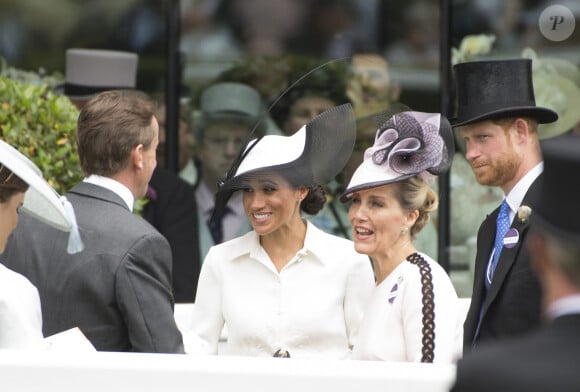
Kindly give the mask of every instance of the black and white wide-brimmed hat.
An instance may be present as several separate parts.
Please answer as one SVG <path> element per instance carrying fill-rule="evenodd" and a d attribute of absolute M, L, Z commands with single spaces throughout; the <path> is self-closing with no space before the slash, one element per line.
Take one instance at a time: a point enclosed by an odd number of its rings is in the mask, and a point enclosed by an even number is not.
<path fill-rule="evenodd" d="M 447 171 L 451 164 L 454 152 L 454 141 L 451 126 L 445 116 L 438 113 L 429 113 L 413 111 L 404 111 L 393 115 L 379 126 L 373 146 L 365 150 L 364 159 L 352 176 L 345 192 L 341 197 L 342 202 L 348 201 L 352 196 L 354 192 L 387 184 L 402 181 L 416 175 L 425 176 L 439 175 Z"/>
<path fill-rule="evenodd" d="M 310 186 L 327 183 L 341 171 L 352 153 L 356 136 L 356 130 L 354 113 L 351 104 L 344 104 L 330 109 L 320 114 L 290 136 L 268 135 L 250 141 L 246 146 L 227 174 L 226 179 L 219 184 L 216 196 L 216 211 L 222 210 L 233 192 L 246 188 L 249 181 L 264 174 L 277 174 L 281 176 L 294 186 Z"/>
<path fill-rule="evenodd" d="M 29 185 L 29 187 L 25 194 L 22 210 L 40 220 L 59 230 L 71 233 L 69 239 L 68 249 L 69 253 L 76 253 L 82 250 L 83 246 L 77 226 L 75 214 L 72 206 L 64 196 L 60 196 L 44 179 L 40 170 L 33 162 L 17 150 L 2 140 L 0 140 L 0 168 L 5 167 Z"/>

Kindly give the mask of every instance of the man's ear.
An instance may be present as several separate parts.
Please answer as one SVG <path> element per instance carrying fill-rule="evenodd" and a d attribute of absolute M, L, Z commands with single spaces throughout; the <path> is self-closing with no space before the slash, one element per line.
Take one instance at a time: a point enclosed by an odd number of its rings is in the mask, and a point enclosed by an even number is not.
<path fill-rule="evenodd" d="M 143 162 L 144 162 L 143 156 L 144 158 L 144 148 L 143 144 L 139 144 L 134 148 L 133 149 L 131 153 L 131 162 L 133 166 L 138 168 L 142 170 L 144 166 Z"/>
<path fill-rule="evenodd" d="M 522 143 L 523 141 L 527 140 L 530 134 L 530 130 L 528 122 L 524 119 L 519 117 L 514 120 L 512 127 L 515 129 L 518 142 Z"/>

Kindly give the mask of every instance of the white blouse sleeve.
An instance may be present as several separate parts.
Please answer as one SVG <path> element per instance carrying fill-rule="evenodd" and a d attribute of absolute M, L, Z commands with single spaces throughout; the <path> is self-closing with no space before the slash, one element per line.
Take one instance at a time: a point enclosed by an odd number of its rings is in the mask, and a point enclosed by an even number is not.
<path fill-rule="evenodd" d="M 40 348 L 43 340 L 41 306 L 38 290 L 30 281 L 23 276 L 0 265 L 0 348 Z"/>
<path fill-rule="evenodd" d="M 217 354 L 218 343 L 224 324 L 224 320 L 222 310 L 222 280 L 220 275 L 219 262 L 211 248 L 202 265 L 190 327 L 184 334 L 184 344 L 186 353 L 191 354 Z"/>
<path fill-rule="evenodd" d="M 355 258 L 350 265 L 350 269 L 347 276 L 346 289 L 344 301 L 344 308 L 345 320 L 348 337 L 349 345 L 351 349 L 354 347 L 365 308 L 375 286 L 373 272 L 370 260 L 366 255 L 355 254 Z"/>

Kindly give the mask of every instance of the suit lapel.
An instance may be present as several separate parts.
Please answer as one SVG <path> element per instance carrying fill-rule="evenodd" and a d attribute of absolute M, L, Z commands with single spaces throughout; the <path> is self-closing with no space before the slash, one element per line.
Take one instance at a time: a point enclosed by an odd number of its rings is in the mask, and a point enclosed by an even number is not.
<path fill-rule="evenodd" d="M 514 247 L 509 248 L 504 246 L 501 252 L 500 256 L 493 278 L 488 295 L 487 308 L 497 295 L 508 273 L 515 261 L 520 251 L 522 246 L 524 246 L 524 238 L 529 226 L 529 220 L 522 222 L 516 215 L 510 228 L 512 228 L 516 230 L 518 234 L 518 240 Z"/>
<path fill-rule="evenodd" d="M 474 282 L 471 303 L 465 323 L 465 340 L 470 345 L 479 319 L 482 304 L 485 299 L 486 291 L 484 280 L 485 280 L 485 272 L 489 258 L 490 253 L 490 249 L 492 249 L 495 236 L 495 221 L 499 211 L 499 207 L 488 215 L 482 224 L 478 234 L 478 247 L 474 269 Z"/>
<path fill-rule="evenodd" d="M 487 266 L 490 254 L 494 242 L 496 227 L 495 223 L 499 211 L 499 207 L 488 216 L 482 225 L 478 247 L 481 247 L 482 252 L 478 250 L 474 272 L 474 277 L 476 280 L 477 287 L 475 288 L 478 292 L 479 296 L 483 295 L 485 288 L 484 283 Z"/>
<path fill-rule="evenodd" d="M 527 231 L 529 227 L 529 219 L 522 221 L 519 217 L 517 212 L 510 227 L 516 229 L 519 237 L 515 246 L 511 248 L 503 248 L 497 265 L 487 299 L 484 314 L 499 292 L 502 285 L 509 271 L 516 260 L 524 244 Z M 536 196 L 538 193 L 538 188 L 542 179 L 541 174 L 532 184 L 526 193 L 521 205 L 527 205 L 533 208 L 536 204 Z M 499 209 L 494 212 L 494 216 L 497 216 Z M 495 227 L 494 225 L 493 238 L 495 237 Z M 492 245 L 491 246 L 487 249 L 491 249 Z"/>

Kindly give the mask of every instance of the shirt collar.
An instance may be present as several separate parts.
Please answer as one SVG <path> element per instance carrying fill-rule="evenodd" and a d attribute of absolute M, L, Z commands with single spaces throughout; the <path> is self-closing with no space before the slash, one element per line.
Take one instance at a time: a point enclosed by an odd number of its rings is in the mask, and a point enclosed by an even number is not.
<path fill-rule="evenodd" d="M 121 197 L 128 207 L 130 211 L 133 211 L 134 201 L 134 196 L 130 190 L 126 186 L 115 180 L 111 178 L 93 174 L 88 177 L 84 178 L 83 182 L 85 182 L 100 186 L 109 190 Z"/>
<path fill-rule="evenodd" d="M 325 246 L 326 242 L 321 236 L 327 235 L 310 222 L 306 220 L 307 224 L 307 229 L 303 248 L 297 252 L 298 256 L 310 253 L 314 258 L 324 265 L 326 265 L 329 261 L 325 256 L 328 252 Z M 246 235 L 248 241 L 244 241 L 247 245 L 247 250 L 242 254 L 247 254 L 249 253 L 252 258 L 259 259 L 259 255 L 264 254 L 265 252 L 260 243 L 258 234 L 254 231 L 252 231 Z"/>
<path fill-rule="evenodd" d="M 311 252 L 322 264 L 326 264 L 330 261 L 324 256 L 328 253 L 327 248 L 327 242 L 322 237 L 327 234 L 321 230 L 309 221 L 307 219 L 307 229 L 303 251 Z"/>
<path fill-rule="evenodd" d="M 540 162 L 527 173 L 520 179 L 509 193 L 505 197 L 510 208 L 510 218 L 514 219 L 513 218 L 517 210 L 521 205 L 526 194 L 528 190 L 532 184 L 540 175 L 543 171 L 543 162 Z"/>

